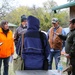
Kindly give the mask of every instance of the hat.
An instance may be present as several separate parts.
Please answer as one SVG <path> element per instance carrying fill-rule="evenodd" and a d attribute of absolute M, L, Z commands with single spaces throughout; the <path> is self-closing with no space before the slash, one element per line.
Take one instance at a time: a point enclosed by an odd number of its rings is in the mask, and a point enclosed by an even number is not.
<path fill-rule="evenodd" d="M 53 18 L 52 21 L 52 23 L 54 23 L 58 22 L 58 19 L 57 18 Z"/>
<path fill-rule="evenodd" d="M 69 21 L 74 24 L 75 22 L 75 18 L 74 18 Z"/>
<path fill-rule="evenodd" d="M 26 15 L 22 15 L 21 18 L 21 22 L 24 22 L 26 19 L 27 21 L 27 19 Z"/>

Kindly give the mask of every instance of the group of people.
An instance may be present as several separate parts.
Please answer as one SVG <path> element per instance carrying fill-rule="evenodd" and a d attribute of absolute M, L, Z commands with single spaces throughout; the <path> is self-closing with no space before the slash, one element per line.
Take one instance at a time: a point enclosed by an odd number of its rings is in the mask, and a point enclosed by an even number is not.
<path fill-rule="evenodd" d="M 21 25 L 17 28 L 15 32 L 14 37 L 13 36 L 12 32 L 9 28 L 8 23 L 7 21 L 3 20 L 0 25 L 0 75 L 1 75 L 1 70 L 2 60 L 4 65 L 4 70 L 3 75 L 8 75 L 9 62 L 10 56 L 14 54 L 14 44 L 15 42 L 16 52 L 18 55 L 22 55 L 22 60 L 23 58 L 24 64 L 24 69 L 27 70 L 44 70 L 44 59 L 47 58 L 48 60 L 48 69 L 50 69 L 51 71 L 52 67 L 53 58 L 54 56 L 55 60 L 56 69 L 58 69 L 58 62 L 60 61 L 61 51 L 63 47 L 63 43 L 65 42 L 65 49 L 67 56 L 66 56 L 69 60 L 70 58 L 70 63 L 72 66 L 72 70 L 71 74 L 74 75 L 75 75 L 75 58 L 74 60 L 75 56 L 75 19 L 71 19 L 70 22 L 69 26 L 70 30 L 70 32 L 66 35 L 64 30 L 63 29 L 59 24 L 59 20 L 57 18 L 53 18 L 52 21 L 52 27 L 49 29 L 48 34 L 48 38 L 45 33 L 44 33 L 39 30 L 40 28 L 40 23 L 39 19 L 33 16 L 32 15 L 28 16 L 28 18 L 24 15 L 22 15 L 21 18 Z M 23 47 L 22 54 L 21 53 L 18 48 L 20 47 L 18 45 L 19 37 L 20 39 L 23 33 L 24 35 L 23 43 L 24 43 Z M 20 46 L 22 44 L 22 40 L 21 42 Z M 65 41 L 66 39 L 66 43 Z M 68 75 L 70 75 L 69 73 Z"/>

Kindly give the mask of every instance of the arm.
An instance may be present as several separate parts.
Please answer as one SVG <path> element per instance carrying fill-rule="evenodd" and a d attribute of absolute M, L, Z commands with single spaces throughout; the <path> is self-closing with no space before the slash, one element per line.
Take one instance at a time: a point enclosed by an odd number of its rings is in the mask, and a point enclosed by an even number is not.
<path fill-rule="evenodd" d="M 49 46 L 48 39 L 46 35 L 47 34 L 43 34 L 45 33 L 40 32 L 40 37 L 42 44 L 42 46 L 44 50 L 44 54 L 47 58 L 48 57 L 50 48 Z"/>
<path fill-rule="evenodd" d="M 64 35 L 66 35 L 66 33 L 62 28 L 62 35 L 66 36 Z M 65 40 L 63 40 L 63 43 L 62 48 L 65 47 Z M 65 39 L 66 39 L 67 38 L 65 38 Z"/>
<path fill-rule="evenodd" d="M 63 40 L 66 40 L 67 36 L 68 35 L 58 34 L 60 33 L 56 33 L 54 34 L 58 35 L 59 38 Z"/>
<path fill-rule="evenodd" d="M 14 37 L 15 43 L 17 41 L 19 37 L 18 34 L 18 27 L 15 32 Z"/>
<path fill-rule="evenodd" d="M 48 57 L 50 52 L 50 48 L 47 36 L 44 41 L 45 45 L 46 55 L 46 57 Z"/>
<path fill-rule="evenodd" d="M 12 35 L 11 44 L 12 42 L 11 49 L 11 55 L 15 54 L 14 53 L 14 42 L 13 33 L 10 35 Z"/>
<path fill-rule="evenodd" d="M 75 57 L 75 34 L 73 37 L 73 45 L 71 46 L 70 55 L 69 53 L 70 57 Z"/>
<path fill-rule="evenodd" d="M 12 56 L 14 53 L 14 39 L 12 39 L 12 43 L 11 54 Z"/>
<path fill-rule="evenodd" d="M 50 28 L 47 33 L 47 38 L 49 39 Z"/>

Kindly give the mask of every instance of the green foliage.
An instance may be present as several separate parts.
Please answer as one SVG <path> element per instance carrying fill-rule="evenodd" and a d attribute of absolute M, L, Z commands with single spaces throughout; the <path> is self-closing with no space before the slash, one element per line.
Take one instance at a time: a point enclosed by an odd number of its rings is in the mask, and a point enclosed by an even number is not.
<path fill-rule="evenodd" d="M 56 14 L 54 14 L 54 17 L 57 17 L 59 20 L 60 25 L 63 27 L 67 27 L 69 22 L 69 11 L 67 10 L 63 10 L 65 11 L 60 11 Z"/>
<path fill-rule="evenodd" d="M 20 25 L 21 19 L 21 15 L 25 14 L 26 15 L 30 14 L 30 12 L 28 12 L 28 7 L 22 6 L 16 9 L 11 12 L 10 11 L 10 15 L 9 13 L 5 18 L 6 19 L 8 19 L 8 21 L 17 25 Z M 11 18 L 11 19 L 10 20 L 10 18 Z"/>
<path fill-rule="evenodd" d="M 0 0 L 0 20 L 3 20 L 6 15 L 13 10 L 13 7 L 11 6 L 11 3 L 13 2 L 13 0 L 11 0 L 11 1 L 10 0 Z M 10 1 L 10 2 L 9 1 Z"/>
<path fill-rule="evenodd" d="M 21 17 L 20 19 L 21 15 L 25 14 L 27 16 L 32 15 L 37 17 L 38 19 L 39 17 L 40 23 L 40 29 L 43 30 L 48 31 L 49 28 L 50 30 L 51 24 L 52 26 L 51 21 L 53 17 L 57 17 L 60 21 L 60 25 L 64 27 L 67 25 L 68 25 L 68 21 L 69 17 L 68 12 L 67 10 L 60 11 L 56 14 L 55 15 L 51 9 L 52 7 L 57 6 L 57 3 L 53 1 L 49 1 L 49 0 L 47 2 L 43 3 L 43 7 L 36 7 L 34 4 L 33 7 L 21 6 L 15 9 L 8 14 L 7 15 L 4 19 L 5 19 L 14 24 L 19 25 L 20 25 L 21 21 Z"/>

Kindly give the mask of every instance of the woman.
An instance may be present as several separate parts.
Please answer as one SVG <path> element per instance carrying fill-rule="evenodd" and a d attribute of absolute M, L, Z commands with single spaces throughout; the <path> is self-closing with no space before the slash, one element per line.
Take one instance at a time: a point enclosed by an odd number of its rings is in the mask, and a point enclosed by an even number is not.
<path fill-rule="evenodd" d="M 9 30 L 8 22 L 4 20 L 1 22 L 0 31 L 0 75 L 1 75 L 1 70 L 2 60 L 4 65 L 4 70 L 3 75 L 8 75 L 8 68 L 9 66 L 8 65 L 10 56 L 13 55 L 14 51 L 14 46 L 13 35 L 11 30 Z"/>

